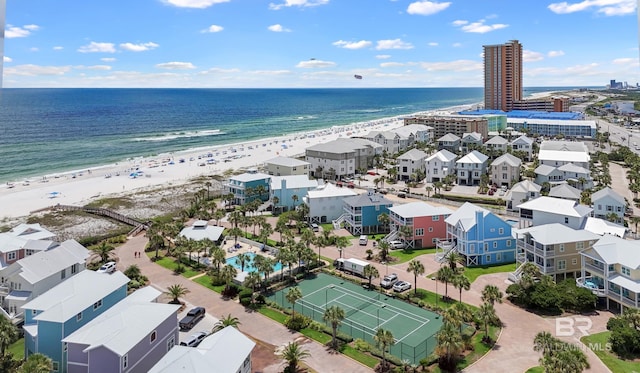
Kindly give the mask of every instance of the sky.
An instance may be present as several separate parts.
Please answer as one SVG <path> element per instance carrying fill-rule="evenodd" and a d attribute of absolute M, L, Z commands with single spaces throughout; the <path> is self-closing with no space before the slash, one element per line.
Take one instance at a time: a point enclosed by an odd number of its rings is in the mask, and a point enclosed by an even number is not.
<path fill-rule="evenodd" d="M 637 0 L 461 0 L 441 1 L 385 0 L 6 0 L 6 16 L 3 83 L 5 88 L 37 87 L 280 88 L 413 87 L 483 87 L 483 45 L 500 44 L 518 39 L 524 48 L 523 78 L 525 87 L 605 86 L 613 79 L 635 85 L 640 79 Z"/>

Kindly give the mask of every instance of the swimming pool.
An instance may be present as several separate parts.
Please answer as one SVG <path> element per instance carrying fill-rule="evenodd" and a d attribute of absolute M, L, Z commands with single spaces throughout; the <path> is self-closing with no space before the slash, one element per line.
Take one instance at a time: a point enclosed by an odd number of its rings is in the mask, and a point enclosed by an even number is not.
<path fill-rule="evenodd" d="M 254 260 L 255 256 L 260 254 L 248 252 L 250 253 L 246 253 L 249 258 L 249 262 L 245 263 L 244 271 L 248 273 L 258 271 L 253 265 Z M 236 268 L 236 269 L 241 270 L 240 264 L 236 262 L 237 256 L 234 256 L 226 259 L 226 264 L 229 264 Z M 273 272 L 281 271 L 282 265 L 280 262 L 276 262 L 273 267 Z"/>

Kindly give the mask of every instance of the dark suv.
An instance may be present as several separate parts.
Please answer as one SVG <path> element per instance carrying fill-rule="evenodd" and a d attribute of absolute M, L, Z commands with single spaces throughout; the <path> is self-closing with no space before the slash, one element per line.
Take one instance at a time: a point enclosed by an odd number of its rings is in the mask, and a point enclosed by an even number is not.
<path fill-rule="evenodd" d="M 181 330 L 189 330 L 193 328 L 200 320 L 204 318 L 206 312 L 203 307 L 195 307 L 189 311 L 185 317 L 179 322 L 179 326 Z"/>

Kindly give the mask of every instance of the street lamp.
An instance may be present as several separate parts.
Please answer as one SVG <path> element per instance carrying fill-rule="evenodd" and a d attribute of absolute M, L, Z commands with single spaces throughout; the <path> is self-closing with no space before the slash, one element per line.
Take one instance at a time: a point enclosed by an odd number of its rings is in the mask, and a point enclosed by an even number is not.
<path fill-rule="evenodd" d="M 328 290 L 330 289 L 334 289 L 335 287 L 335 285 L 331 285 L 331 286 L 326 288 L 325 291 L 325 310 L 327 309 L 328 303 Z"/>
<path fill-rule="evenodd" d="M 379 314 L 380 310 L 386 307 L 386 305 L 383 305 L 383 306 L 377 309 L 377 326 L 379 329 L 380 325 L 380 319 Z"/>

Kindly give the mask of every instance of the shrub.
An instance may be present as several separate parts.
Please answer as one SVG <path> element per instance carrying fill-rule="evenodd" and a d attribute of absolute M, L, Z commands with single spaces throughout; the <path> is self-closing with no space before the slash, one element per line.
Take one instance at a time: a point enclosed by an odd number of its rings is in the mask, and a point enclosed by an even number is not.
<path fill-rule="evenodd" d="M 285 321 L 285 326 L 290 329 L 296 331 L 298 331 L 302 329 L 308 327 L 311 322 L 311 320 L 305 316 L 298 313 L 297 314 L 289 316 Z"/>
<path fill-rule="evenodd" d="M 360 338 L 354 340 L 354 345 L 353 347 L 357 350 L 363 352 L 369 352 L 371 347 L 371 345 L 367 342 L 362 339 L 358 339 Z"/>
<path fill-rule="evenodd" d="M 229 298 L 235 298 L 239 291 L 239 289 L 236 285 L 232 284 L 230 285 L 225 287 L 222 292 L 222 295 Z"/>

